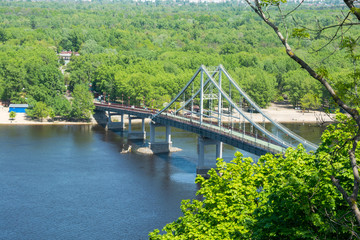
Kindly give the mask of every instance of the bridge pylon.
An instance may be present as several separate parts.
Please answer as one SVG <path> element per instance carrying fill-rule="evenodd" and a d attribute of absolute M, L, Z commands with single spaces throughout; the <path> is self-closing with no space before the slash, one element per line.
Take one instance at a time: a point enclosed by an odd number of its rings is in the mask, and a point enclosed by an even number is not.
<path fill-rule="evenodd" d="M 202 65 L 188 82 L 172 101 L 164 108 L 151 118 L 156 119 L 157 117 L 171 112 L 173 116 L 184 117 L 201 126 L 212 126 L 217 125 L 219 131 L 242 137 L 245 141 L 249 140 L 256 145 L 260 143 L 264 145 L 264 150 L 266 147 L 275 149 L 269 145 L 274 144 L 280 147 L 281 150 L 276 150 L 272 152 L 284 152 L 287 147 L 295 147 L 301 143 L 306 149 L 315 151 L 318 146 L 308 141 L 291 131 L 281 124 L 275 121 L 262 110 L 231 77 L 222 65 L 214 67 L 206 67 Z M 262 118 L 262 122 L 256 121 L 253 117 L 255 114 Z M 267 127 L 265 121 L 269 123 Z"/>

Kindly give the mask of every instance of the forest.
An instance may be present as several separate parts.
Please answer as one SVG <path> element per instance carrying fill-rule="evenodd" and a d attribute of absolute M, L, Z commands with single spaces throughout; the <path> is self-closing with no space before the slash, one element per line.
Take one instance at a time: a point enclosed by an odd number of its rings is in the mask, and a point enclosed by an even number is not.
<path fill-rule="evenodd" d="M 134 2 L 130 1 L 112 2 L 103 1 L 87 2 L 0 2 L 0 97 L 3 103 L 27 103 L 34 107 L 28 113 L 36 118 L 45 111 L 51 117 L 85 120 L 91 116 L 93 94 L 105 95 L 107 101 L 115 101 L 133 105 L 144 105 L 159 109 L 173 98 L 201 65 L 210 66 L 224 65 L 234 80 L 264 109 L 273 101 L 287 101 L 295 107 L 332 110 L 341 107 L 348 115 L 338 114 L 334 125 L 330 125 L 322 136 L 322 142 L 317 151 L 308 153 L 300 144 L 297 149 L 289 148 L 284 155 L 264 155 L 256 163 L 237 152 L 232 163 L 225 163 L 219 158 L 217 168 L 209 171 L 210 179 L 198 178 L 200 200 L 184 200 L 181 205 L 183 216 L 161 230 L 156 229 L 149 234 L 150 239 L 360 239 L 360 213 L 358 205 L 358 195 L 360 183 L 357 160 L 360 156 L 358 145 L 360 138 L 359 90 L 358 86 L 360 73 L 358 62 L 360 58 L 358 46 L 359 35 L 360 8 L 352 6 L 359 1 L 330 1 L 333 5 L 304 5 L 300 8 L 294 1 L 289 3 L 285 0 L 244 1 L 248 4 L 229 2 L 218 4 L 198 4 L 186 2 Z M 57 55 L 64 50 L 80 53 L 65 64 Z"/>
<path fill-rule="evenodd" d="M 321 86 L 315 82 L 293 62 L 289 61 L 271 31 L 261 24 L 259 19 L 243 6 L 229 3 L 225 4 L 152 4 L 129 2 L 107 3 L 74 3 L 38 2 L 34 3 L 20 2 L 1 2 L 0 7 L 0 52 L 0 97 L 2 101 L 12 103 L 30 103 L 43 102 L 57 116 L 77 118 L 76 114 L 71 115 L 71 106 L 64 96 L 66 90 L 72 92 L 77 84 L 91 86 L 92 91 L 110 97 L 110 101 L 123 101 L 127 104 L 138 105 L 145 99 L 145 105 L 157 108 L 170 101 L 191 77 L 200 65 L 211 66 L 223 65 L 246 92 L 262 107 L 268 106 L 271 101 L 287 100 L 295 106 L 317 108 L 330 106 L 331 102 Z M 315 50 L 327 41 L 326 35 L 314 39 L 293 37 L 292 41 L 308 58 L 317 63 L 319 68 L 327 66 L 324 70 L 329 75 L 349 81 L 348 72 L 352 61 L 344 61 L 346 52 L 337 52 L 328 57 L 332 48 L 325 48 L 315 54 L 308 53 L 301 47 L 310 47 Z M 297 12 L 295 17 L 303 24 L 311 26 L 314 22 L 306 21 L 316 15 L 320 25 L 336 24 L 337 18 L 333 9 L 312 10 L 306 9 Z M 64 67 L 57 54 L 64 50 L 78 52 L 81 56 L 73 56 L 69 64 Z M 66 70 L 64 76 L 60 70 L 60 66 Z"/>

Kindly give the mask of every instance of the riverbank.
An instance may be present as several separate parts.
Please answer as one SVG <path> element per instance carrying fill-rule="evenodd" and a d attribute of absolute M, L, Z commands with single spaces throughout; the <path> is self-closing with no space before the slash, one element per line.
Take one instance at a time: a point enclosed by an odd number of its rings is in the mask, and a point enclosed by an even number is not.
<path fill-rule="evenodd" d="M 335 114 L 328 114 L 324 112 L 311 110 L 310 111 L 298 109 L 294 109 L 294 107 L 290 104 L 278 104 L 272 103 L 269 107 L 263 110 L 264 113 L 274 120 L 280 123 L 315 123 L 319 124 L 328 123 L 334 122 Z M 266 118 L 265 121 L 260 113 L 251 113 L 253 114 L 248 113 L 248 116 L 253 118 L 252 119 L 256 122 L 260 123 L 264 121 L 269 122 Z"/>
<path fill-rule="evenodd" d="M 10 119 L 9 114 L 9 108 L 7 107 L 0 106 L 0 125 L 92 125 L 97 124 L 96 120 L 93 118 L 88 122 L 78 122 L 64 121 L 60 121 L 54 120 L 56 121 L 48 120 L 44 119 L 43 121 L 29 118 L 26 113 L 16 113 L 16 117 L 14 119 Z"/>
<path fill-rule="evenodd" d="M 333 122 L 336 114 L 327 114 L 323 112 L 319 111 L 306 111 L 294 109 L 291 105 L 287 104 L 278 104 L 272 103 L 267 109 L 263 109 L 263 112 L 269 116 L 274 120 L 281 123 L 317 123 L 319 124 Z M 0 107 L 0 124 L 17 125 L 44 125 L 48 124 L 53 125 L 85 125 L 97 124 L 96 118 L 92 118 L 90 122 L 81 122 L 59 121 L 53 121 L 45 120 L 41 121 L 32 119 L 28 117 L 25 113 L 17 113 L 15 118 L 12 121 L 9 117 L 9 107 Z M 260 123 L 264 121 L 268 123 L 268 120 L 263 118 L 261 114 L 257 113 L 247 113 L 248 117 L 253 119 L 256 122 Z M 137 119 L 135 120 L 131 120 L 135 123 L 142 121 Z M 125 121 L 127 124 L 127 120 L 125 117 Z M 230 119 L 223 119 L 226 120 L 230 121 Z"/>

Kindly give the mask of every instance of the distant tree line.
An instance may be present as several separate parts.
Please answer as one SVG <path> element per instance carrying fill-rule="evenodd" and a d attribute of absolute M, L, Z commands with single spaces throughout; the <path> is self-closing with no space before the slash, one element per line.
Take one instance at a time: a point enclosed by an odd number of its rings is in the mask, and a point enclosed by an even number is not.
<path fill-rule="evenodd" d="M 63 97 L 65 90 L 73 91 L 77 84 L 91 85 L 93 91 L 110 97 L 111 101 L 120 101 L 137 105 L 145 98 L 145 105 L 160 108 L 164 102 L 168 102 L 191 77 L 200 65 L 213 66 L 223 64 L 240 86 L 262 107 L 266 107 L 273 101 L 287 99 L 295 106 L 307 108 L 329 107 L 331 102 L 321 86 L 313 81 L 295 64 L 282 55 L 281 45 L 274 40 L 275 36 L 250 12 L 236 8 L 230 4 L 200 4 L 195 8 L 189 5 L 137 4 L 132 2 L 105 4 L 96 3 L 88 4 L 77 3 L 72 5 L 53 2 L 41 2 L 31 3 L 21 2 L 13 3 L 5 2 L 0 4 L 0 34 L 1 50 L 0 63 L 2 67 L 0 71 L 0 96 L 2 100 L 14 102 L 25 102 L 40 101 L 52 108 L 56 116 L 75 117 L 74 111 L 69 111 L 67 100 Z M 336 17 L 330 9 L 298 11 L 295 15 L 304 25 L 315 24 L 307 20 L 316 15 L 319 24 L 330 24 L 336 22 Z M 330 64 L 327 74 L 348 79 L 347 70 L 352 63 L 338 60 L 345 56 L 345 52 L 338 52 L 329 58 L 322 60 Z M 80 51 L 81 56 L 73 58 L 66 68 L 65 78 L 59 70 L 60 64 L 55 54 L 64 50 Z M 320 45 L 326 41 L 326 37 L 321 36 L 317 39 L 294 39 L 297 46 Z M 309 54 L 309 58 L 317 58 L 320 62 L 331 50 L 326 50 L 315 56 Z"/>

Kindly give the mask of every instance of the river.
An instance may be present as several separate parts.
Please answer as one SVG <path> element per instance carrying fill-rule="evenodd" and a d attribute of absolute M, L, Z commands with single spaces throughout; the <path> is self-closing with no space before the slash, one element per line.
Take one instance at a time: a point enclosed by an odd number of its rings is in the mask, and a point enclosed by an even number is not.
<path fill-rule="evenodd" d="M 0 239 L 87 239 L 147 239 L 148 232 L 156 228 L 160 229 L 167 223 L 174 221 L 181 215 L 180 206 L 181 199 L 194 199 L 197 187 L 194 183 L 197 157 L 196 135 L 172 128 L 173 146 L 183 148 L 180 152 L 150 156 L 138 155 L 133 153 L 121 154 L 122 147 L 130 143 L 118 133 L 107 132 L 100 126 L 27 126 L 2 125 L 0 129 Z M 318 142 L 321 131 L 320 127 L 305 125 L 286 125 L 311 141 Z M 224 145 L 224 155 L 225 161 L 230 161 L 237 149 Z M 215 157 L 215 148 L 207 150 L 207 157 Z"/>

